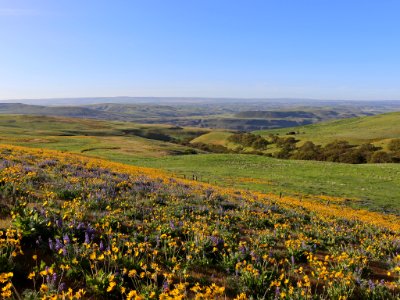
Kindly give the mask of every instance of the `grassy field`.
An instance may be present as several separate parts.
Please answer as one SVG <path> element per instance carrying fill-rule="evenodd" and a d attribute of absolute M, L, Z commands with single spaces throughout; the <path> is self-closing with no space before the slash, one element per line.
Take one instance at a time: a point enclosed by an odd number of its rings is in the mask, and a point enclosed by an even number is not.
<path fill-rule="evenodd" d="M 200 180 L 219 185 L 275 193 L 313 195 L 326 195 L 351 199 L 352 205 L 374 209 L 400 212 L 400 164 L 370 164 L 356 165 L 309 161 L 281 160 L 262 156 L 233 154 L 209 154 L 207 155 L 193 155 L 174 157 L 166 157 L 154 159 L 140 159 L 128 162 L 138 165 L 168 170 L 183 177 L 190 178 L 194 175 Z"/>
<path fill-rule="evenodd" d="M 396 138 L 400 138 L 400 112 L 395 112 L 371 116 L 346 119 L 320 123 L 311 125 L 280 129 L 256 131 L 255 133 L 265 136 L 269 134 L 277 134 L 284 135 L 290 131 L 299 132 L 295 137 L 303 141 L 308 140 L 318 144 L 326 144 L 336 139 L 341 140 L 346 140 L 354 144 L 371 143 L 384 147 L 390 139 Z"/>
<path fill-rule="evenodd" d="M 352 165 L 310 161 L 279 160 L 271 158 L 253 155 L 221 154 L 176 155 L 190 148 L 168 142 L 138 136 L 132 133 L 141 134 L 155 131 L 176 138 L 189 138 L 200 134 L 196 129 L 178 129 L 174 127 L 161 125 L 140 125 L 132 123 L 45 117 L 11 116 L 0 116 L 0 143 L 67 151 L 129 164 L 163 169 L 191 179 L 194 174 L 200 180 L 221 185 L 274 193 L 312 195 L 325 195 L 350 198 L 353 205 L 377 209 L 400 212 L 400 165 L 384 164 Z M 228 132 L 211 132 L 194 140 L 205 142 L 211 138 L 220 139 L 226 136 Z"/>

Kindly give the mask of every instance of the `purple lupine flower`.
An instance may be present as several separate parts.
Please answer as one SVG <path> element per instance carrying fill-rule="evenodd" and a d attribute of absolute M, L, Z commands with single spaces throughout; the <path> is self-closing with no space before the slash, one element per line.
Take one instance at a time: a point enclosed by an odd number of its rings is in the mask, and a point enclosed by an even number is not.
<path fill-rule="evenodd" d="M 55 250 L 58 251 L 62 248 L 64 247 L 64 246 L 58 238 L 56 238 Z"/>
<path fill-rule="evenodd" d="M 279 287 L 276 287 L 275 294 L 275 299 L 279 299 L 280 294 L 280 290 Z"/>
<path fill-rule="evenodd" d="M 54 244 L 51 238 L 49 238 L 49 249 L 53 251 L 54 249 Z"/>
<path fill-rule="evenodd" d="M 106 249 L 104 245 L 103 241 L 100 241 L 99 248 L 100 251 L 104 251 Z"/>
<path fill-rule="evenodd" d="M 63 282 L 61 283 L 60 284 L 58 288 L 59 293 L 60 292 L 64 290 L 65 290 L 66 286 L 67 285 Z"/>
<path fill-rule="evenodd" d="M 175 226 L 173 221 L 171 219 L 169 223 L 171 229 L 174 230 L 175 230 Z"/>
<path fill-rule="evenodd" d="M 68 235 L 66 233 L 63 238 L 64 244 L 67 245 L 70 243 L 70 239 Z"/>
<path fill-rule="evenodd" d="M 62 226 L 62 219 L 58 218 L 57 218 L 55 222 L 57 227 L 61 228 Z"/>
<path fill-rule="evenodd" d="M 89 244 L 90 243 L 90 239 L 89 234 L 88 232 L 85 232 L 85 239 L 84 243 Z"/>
<path fill-rule="evenodd" d="M 361 281 L 360 278 L 357 277 L 355 281 L 356 285 L 359 286 L 361 285 Z"/>
<path fill-rule="evenodd" d="M 255 259 L 257 259 L 257 256 L 255 252 L 253 251 L 251 251 L 250 254 L 251 257 Z"/>
<path fill-rule="evenodd" d="M 370 290 L 374 290 L 375 289 L 375 285 L 373 281 L 370 279 L 368 282 L 369 288 Z"/>

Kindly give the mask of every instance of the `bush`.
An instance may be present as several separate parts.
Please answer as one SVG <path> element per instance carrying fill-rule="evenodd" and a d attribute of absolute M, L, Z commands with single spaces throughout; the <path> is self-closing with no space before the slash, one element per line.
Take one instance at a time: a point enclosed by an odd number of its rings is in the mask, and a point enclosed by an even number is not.
<path fill-rule="evenodd" d="M 344 158 L 344 155 L 352 148 L 356 146 L 350 145 L 348 141 L 337 140 L 333 142 L 326 145 L 325 146 L 322 150 L 323 157 L 325 161 L 338 162 L 346 162 L 342 160 L 349 160 L 346 158 Z"/>
<path fill-rule="evenodd" d="M 310 141 L 307 141 L 300 147 L 297 150 L 291 157 L 291 158 L 301 160 L 321 160 L 321 146 L 317 145 Z"/>
<path fill-rule="evenodd" d="M 391 151 L 396 152 L 400 152 L 400 139 L 393 139 L 389 142 L 388 147 L 388 149 Z"/>
<path fill-rule="evenodd" d="M 388 163 L 392 162 L 392 158 L 391 157 L 387 152 L 383 151 L 377 151 L 371 156 L 370 163 Z"/>
<path fill-rule="evenodd" d="M 229 153 L 231 152 L 228 148 L 221 145 L 217 145 L 201 143 L 193 143 L 192 146 L 201 150 L 209 152 L 218 153 Z"/>
<path fill-rule="evenodd" d="M 263 150 L 267 149 L 267 145 L 270 143 L 268 141 L 259 135 L 255 135 L 251 133 L 238 133 L 231 135 L 227 140 L 233 143 L 238 144 L 244 147 L 250 147 L 257 150 Z"/>

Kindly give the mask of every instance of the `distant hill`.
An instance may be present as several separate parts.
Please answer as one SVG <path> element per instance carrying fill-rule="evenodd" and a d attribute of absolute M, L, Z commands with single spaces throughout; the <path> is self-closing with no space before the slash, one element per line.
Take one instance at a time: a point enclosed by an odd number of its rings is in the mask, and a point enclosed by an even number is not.
<path fill-rule="evenodd" d="M 95 110 L 89 108 L 77 106 L 51 106 L 31 105 L 19 103 L 0 103 L 0 114 L 16 114 L 39 115 L 54 116 L 77 117 L 81 117 L 103 119 L 107 119 L 118 118 L 119 116 L 104 112 Z"/>
<path fill-rule="evenodd" d="M 323 102 L 315 102 L 313 106 L 301 106 L 294 100 L 286 102 L 282 99 L 276 102 L 268 101 L 259 101 L 248 99 L 248 102 L 240 102 L 237 98 L 235 102 L 228 102 L 228 99 L 220 99 L 216 102 L 204 101 L 194 98 L 179 98 L 183 103 L 173 102 L 175 98 L 167 98 L 159 102 L 163 104 L 149 102 L 159 98 L 148 98 L 146 103 L 139 103 L 139 99 L 134 98 L 138 103 L 133 103 L 123 98 L 115 98 L 127 102 L 115 103 L 88 104 L 84 98 L 80 104 L 77 99 L 73 100 L 74 105 L 37 105 L 22 103 L 8 103 L 0 102 L 0 114 L 38 115 L 47 116 L 56 116 L 121 121 L 131 121 L 144 124 L 166 124 L 184 127 L 193 127 L 247 131 L 281 128 L 306 125 L 328 120 L 372 115 L 395 110 L 400 110 L 400 102 L 371 102 L 347 103 L 339 102 L 335 103 L 325 102 L 331 106 L 323 106 Z M 93 98 L 95 99 L 104 101 L 110 98 Z M 186 103 L 184 99 L 194 101 Z"/>
<path fill-rule="evenodd" d="M 318 116 L 311 112 L 301 111 L 245 111 L 237 114 L 234 116 L 241 118 L 317 118 Z"/>
<path fill-rule="evenodd" d="M 281 110 L 261 111 L 263 110 L 255 111 L 245 111 L 237 113 L 235 116 L 239 118 L 249 118 L 272 119 L 302 119 L 309 120 L 308 124 L 326 120 L 335 119 L 349 118 L 361 116 L 366 116 L 373 115 L 377 113 L 376 111 L 360 110 L 355 107 L 352 108 L 348 107 L 345 108 L 341 107 L 335 108 L 329 107 L 322 109 L 317 107 L 312 109 L 308 108 L 308 110 Z"/>

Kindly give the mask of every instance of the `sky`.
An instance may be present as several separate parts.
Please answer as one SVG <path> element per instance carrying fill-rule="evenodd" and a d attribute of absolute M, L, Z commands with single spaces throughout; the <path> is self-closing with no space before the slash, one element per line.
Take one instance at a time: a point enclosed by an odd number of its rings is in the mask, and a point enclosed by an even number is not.
<path fill-rule="evenodd" d="M 400 98 L 400 1 L 396 0 L 225 0 L 125 0 L 0 0 L 0 99 L 71 97 L 134 96 L 269 98 L 289 98 L 391 100 Z"/>

